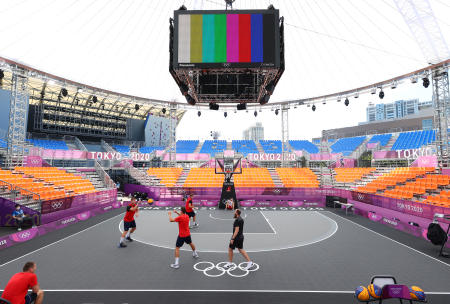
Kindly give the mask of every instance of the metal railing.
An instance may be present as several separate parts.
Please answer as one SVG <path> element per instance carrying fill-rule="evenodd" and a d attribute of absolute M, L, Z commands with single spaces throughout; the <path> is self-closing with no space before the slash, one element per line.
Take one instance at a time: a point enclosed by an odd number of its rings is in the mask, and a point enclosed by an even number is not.
<path fill-rule="evenodd" d="M 126 172 L 133 178 L 143 185 L 150 186 L 160 186 L 159 180 L 155 177 L 154 176 L 150 176 L 146 173 L 136 168 L 130 164 L 125 162 L 124 167 Z"/>
<path fill-rule="evenodd" d="M 96 160 L 94 164 L 95 170 L 99 177 L 103 182 L 108 189 L 116 188 L 116 186 L 114 182 L 99 163 L 97 160 Z"/>
<path fill-rule="evenodd" d="M 14 185 L 4 180 L 0 180 L 0 187 L 4 186 L 10 191 L 5 197 L 13 202 L 18 203 L 27 207 L 34 210 L 40 210 L 42 201 L 41 202 L 41 197 L 39 194 L 16 185 Z M 31 206 L 35 204 L 37 206 Z"/>
<path fill-rule="evenodd" d="M 108 152 L 116 152 L 113 147 L 102 139 L 101 142 L 101 146 Z"/>

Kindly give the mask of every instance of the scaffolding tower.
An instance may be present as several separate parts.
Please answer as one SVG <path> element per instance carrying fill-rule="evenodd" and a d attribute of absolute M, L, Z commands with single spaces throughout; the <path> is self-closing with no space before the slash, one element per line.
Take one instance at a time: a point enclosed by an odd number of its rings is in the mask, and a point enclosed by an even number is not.
<path fill-rule="evenodd" d="M 450 158 L 449 141 L 449 126 L 450 110 L 449 101 L 450 103 L 449 89 L 448 68 L 440 68 L 432 71 L 433 89 L 434 113 L 434 123 L 436 130 L 436 151 L 439 169 L 448 168 L 450 163 L 449 156 Z"/>
<path fill-rule="evenodd" d="M 170 124 L 169 145 L 168 154 L 169 152 L 169 161 L 168 166 L 171 167 L 176 167 L 177 163 L 176 158 L 176 134 L 177 120 L 176 116 L 177 110 L 177 104 L 173 103 L 172 103 L 169 110 Z"/>
<path fill-rule="evenodd" d="M 282 161 L 281 165 L 282 167 L 286 167 L 288 163 L 289 143 L 289 129 L 288 114 L 289 106 L 287 105 L 283 105 L 281 109 L 281 119 L 282 127 L 281 125 L 282 135 L 282 153 L 281 157 Z"/>
<path fill-rule="evenodd" d="M 23 165 L 24 152 L 25 146 L 27 117 L 28 107 L 28 78 L 26 75 L 24 70 L 19 68 L 14 68 L 12 72 L 12 82 L 10 104 L 9 123 L 7 141 L 7 151 L 6 164 L 8 167 L 21 166 Z"/>

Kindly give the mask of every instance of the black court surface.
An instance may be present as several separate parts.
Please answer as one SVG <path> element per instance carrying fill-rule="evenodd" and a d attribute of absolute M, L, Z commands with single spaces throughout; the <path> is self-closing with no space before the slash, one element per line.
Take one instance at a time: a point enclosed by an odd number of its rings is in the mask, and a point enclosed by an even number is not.
<path fill-rule="evenodd" d="M 376 226 L 354 215 L 346 217 L 343 213 L 326 211 L 275 211 L 243 210 L 245 242 L 245 248 L 256 265 L 248 271 L 243 270 L 243 258 L 235 251 L 235 264 L 229 272 L 221 267 L 227 259 L 227 246 L 232 232 L 233 212 L 204 209 L 198 212 L 199 227 L 191 230 L 192 238 L 198 249 L 200 258 L 194 259 L 189 247 L 185 246 L 181 252 L 180 268 L 175 270 L 169 267 L 173 260 L 173 249 L 178 231 L 176 223 L 169 223 L 167 211 L 159 210 L 141 210 L 136 220 L 138 228 L 127 248 L 117 248 L 121 230 L 123 214 L 110 214 L 109 218 L 103 217 L 65 235 L 59 234 L 55 239 L 33 240 L 33 247 L 21 245 L 0 252 L 0 288 L 4 287 L 10 276 L 19 271 L 25 262 L 31 260 L 37 262 L 39 283 L 46 292 L 46 303 L 208 303 L 227 303 L 234 301 L 249 303 L 356 303 L 351 292 L 359 285 L 367 285 L 373 274 L 393 274 L 401 284 L 420 286 L 428 292 L 430 303 L 450 303 L 450 262 L 439 259 L 433 253 L 425 252 L 420 246 L 430 245 L 421 240 Z"/>

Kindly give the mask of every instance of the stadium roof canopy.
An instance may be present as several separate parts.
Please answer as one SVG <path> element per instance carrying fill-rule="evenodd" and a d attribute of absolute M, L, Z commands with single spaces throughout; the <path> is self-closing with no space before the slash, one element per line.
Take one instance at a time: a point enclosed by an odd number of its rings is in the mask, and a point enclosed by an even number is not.
<path fill-rule="evenodd" d="M 0 11 L 1 27 L 0 56 L 62 78 L 53 90 L 58 94 L 62 85 L 71 81 L 69 97 L 74 98 L 77 88 L 84 87 L 86 91 L 77 93 L 86 103 L 97 91 L 100 107 L 102 99 L 110 108 L 131 109 L 131 116 L 145 117 L 147 113 L 159 114 L 166 105 L 157 102 L 177 101 L 186 103 L 168 71 L 169 19 L 183 3 L 188 9 L 206 10 L 226 8 L 223 0 L 185 0 L 181 1 L 113 0 L 80 1 L 68 0 L 4 0 Z M 289 100 L 301 100 L 367 86 L 416 71 L 449 59 L 447 43 L 450 39 L 450 4 L 444 0 L 414 0 L 421 4 L 419 13 L 433 14 L 440 32 L 438 40 L 443 40 L 444 55 L 431 62 L 425 51 L 417 42 L 410 27 L 397 7 L 407 0 L 329 0 L 317 1 L 275 0 L 271 1 L 235 0 L 234 9 L 265 9 L 272 3 L 284 17 L 285 27 L 285 51 L 286 69 L 269 104 Z M 53 84 L 48 82 L 50 78 L 39 76 L 29 82 L 36 92 L 41 92 L 43 83 L 47 82 L 49 93 Z M 436 34 L 436 27 L 428 29 L 432 42 Z M 139 103 L 143 106 L 134 113 L 134 103 Z"/>

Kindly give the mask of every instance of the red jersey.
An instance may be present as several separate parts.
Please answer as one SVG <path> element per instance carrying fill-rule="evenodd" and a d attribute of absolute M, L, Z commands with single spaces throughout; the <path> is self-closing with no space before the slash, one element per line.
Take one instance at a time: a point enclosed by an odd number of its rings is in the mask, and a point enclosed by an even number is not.
<path fill-rule="evenodd" d="M 190 236 L 189 223 L 189 217 L 187 214 L 183 214 L 175 218 L 175 221 L 178 222 L 179 230 L 179 237 L 186 237 Z"/>
<path fill-rule="evenodd" d="M 127 222 L 132 222 L 134 220 L 134 216 L 137 210 L 137 209 L 134 211 L 130 211 L 132 210 L 127 211 L 124 217 L 124 221 Z M 130 203 L 127 207 L 127 209 L 129 209 L 134 207 L 137 205 L 134 203 Z"/>
<path fill-rule="evenodd" d="M 25 304 L 25 297 L 27 294 L 29 289 L 38 284 L 37 278 L 36 274 L 28 272 L 22 272 L 16 274 L 12 276 L 5 288 L 3 293 L 1 297 L 9 301 L 13 304 Z"/>
<path fill-rule="evenodd" d="M 186 205 L 185 206 L 186 212 L 193 212 L 193 210 L 190 206 L 190 205 L 192 202 L 192 198 L 189 197 L 186 201 Z"/>

